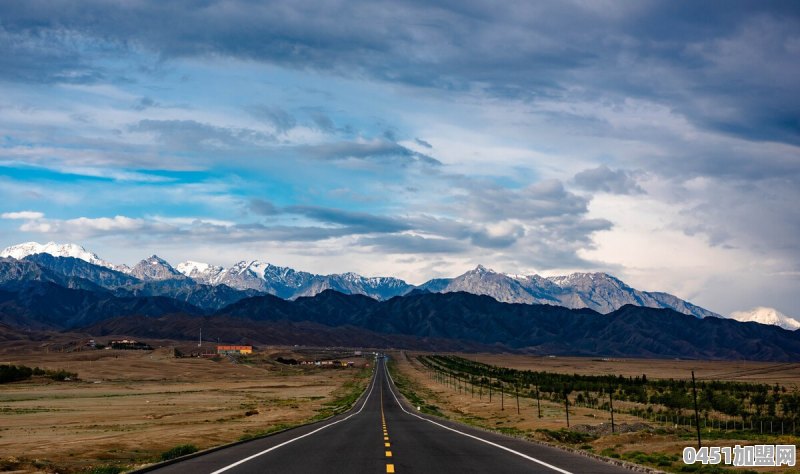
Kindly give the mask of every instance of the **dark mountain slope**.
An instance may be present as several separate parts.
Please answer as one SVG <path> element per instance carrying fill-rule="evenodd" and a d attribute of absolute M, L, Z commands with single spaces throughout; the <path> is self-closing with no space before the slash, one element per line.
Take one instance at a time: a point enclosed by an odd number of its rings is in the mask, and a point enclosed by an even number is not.
<path fill-rule="evenodd" d="M 667 357 L 778 360 L 800 360 L 800 335 L 780 328 L 711 317 L 700 319 L 668 309 L 645 308 L 629 305 L 606 315 L 587 309 L 574 310 L 556 306 L 500 303 L 490 297 L 463 293 L 417 293 L 380 302 L 356 295 L 345 295 L 329 291 L 294 303 L 280 304 L 271 299 L 262 297 L 244 300 L 221 311 L 220 315 L 261 320 L 307 321 L 330 326 L 353 326 L 384 334 L 399 334 L 426 338 L 453 339 L 488 346 L 546 354 L 603 355 L 638 357 Z"/>
<path fill-rule="evenodd" d="M 333 327 L 305 321 L 300 322 L 253 320 L 226 316 L 196 317 L 178 314 L 173 314 L 154 318 L 147 318 L 139 316 L 122 317 L 106 320 L 86 328 L 85 331 L 97 337 L 116 335 L 123 335 L 141 338 L 193 340 L 197 338 L 201 327 L 205 337 L 216 342 L 217 338 L 224 343 L 323 346 L 362 347 L 379 348 L 401 348 L 423 350 L 465 351 L 496 351 L 497 348 L 473 343 L 447 339 L 434 339 L 392 334 L 382 334 L 350 326 Z"/>
<path fill-rule="evenodd" d="M 31 262 L 58 275 L 79 278 L 90 281 L 99 287 L 107 289 L 139 284 L 140 280 L 124 273 L 105 267 L 93 264 L 77 258 L 69 257 L 57 257 L 44 253 L 27 256 L 20 262 Z"/>
<path fill-rule="evenodd" d="M 118 316 L 137 315 L 154 316 L 178 312 L 197 315 L 204 313 L 199 308 L 170 298 L 160 297 L 117 297 L 109 293 L 66 288 L 51 282 L 28 281 L 16 286 L 13 291 L 0 290 L 0 322 L 21 328 L 62 330 L 91 325 L 98 321 Z"/>

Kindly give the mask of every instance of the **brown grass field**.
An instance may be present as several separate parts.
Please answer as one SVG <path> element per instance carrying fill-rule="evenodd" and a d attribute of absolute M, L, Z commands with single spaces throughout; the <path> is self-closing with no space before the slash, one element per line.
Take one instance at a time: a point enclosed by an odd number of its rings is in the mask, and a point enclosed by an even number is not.
<path fill-rule="evenodd" d="M 798 388 L 800 384 L 800 363 L 788 363 L 737 361 L 717 361 L 658 359 L 627 359 L 571 357 L 548 357 L 501 354 L 461 354 L 465 358 L 489 364 L 521 370 L 526 370 L 585 375 L 602 375 L 607 374 L 629 376 L 640 376 L 645 373 L 649 379 L 690 379 L 692 369 L 698 379 L 708 379 L 784 385 L 788 388 Z"/>
<path fill-rule="evenodd" d="M 637 452 L 661 457 L 672 456 L 673 461 L 671 467 L 650 462 L 651 467 L 671 472 L 682 472 L 683 463 L 678 460 L 683 448 L 695 445 L 694 431 L 669 425 L 641 420 L 632 415 L 617 412 L 614 417 L 617 425 L 628 424 L 632 427 L 643 423 L 653 429 L 603 435 L 592 441 L 572 443 L 556 440 L 544 430 L 561 430 L 567 428 L 564 405 L 541 399 L 542 418 L 539 418 L 535 400 L 521 397 L 519 411 L 514 393 L 501 395 L 495 391 L 490 402 L 486 389 L 467 387 L 460 390 L 434 380 L 424 367 L 415 357 L 422 353 L 408 352 L 393 353 L 398 373 L 408 381 L 418 397 L 435 406 L 448 418 L 534 440 L 564 445 L 590 453 L 631 459 Z M 796 388 L 800 382 L 800 369 L 798 364 L 710 361 L 622 359 L 602 360 L 572 357 L 547 358 L 505 354 L 453 354 L 466 358 L 494 365 L 526 370 L 533 370 L 574 374 L 617 374 L 632 376 L 646 374 L 648 378 L 691 378 L 690 370 L 694 369 L 698 377 L 773 384 L 777 383 Z M 800 439 L 789 434 L 742 439 L 722 434 L 720 439 L 706 440 L 705 446 L 724 446 L 762 444 L 797 444 Z M 579 425 L 610 425 L 609 411 L 571 406 L 569 414 L 570 425 L 573 430 Z M 770 468 L 748 468 L 759 472 L 783 472 L 800 473 L 800 469 Z M 626 402 L 615 402 L 615 410 L 626 409 Z M 724 470 L 700 470 L 699 472 L 728 472 Z M 717 377 L 712 374 L 731 374 Z"/>
<path fill-rule="evenodd" d="M 78 381 L 56 382 L 42 377 L 0 385 L 0 471 L 37 472 L 85 472 L 100 465 L 118 465 L 129 467 L 158 460 L 159 454 L 180 444 L 192 444 L 201 449 L 235 441 L 245 436 L 303 422 L 331 410 L 328 404 L 365 384 L 364 358 L 356 358 L 357 367 L 348 369 L 302 368 L 273 363 L 269 356 L 278 354 L 293 355 L 291 351 L 272 349 L 252 358 L 252 363 L 235 363 L 228 359 L 174 358 L 172 349 L 164 347 L 151 351 L 100 350 L 66 353 L 43 352 L 41 347 L 15 347 L 13 351 L 4 348 L 0 362 L 76 372 L 80 376 Z"/>

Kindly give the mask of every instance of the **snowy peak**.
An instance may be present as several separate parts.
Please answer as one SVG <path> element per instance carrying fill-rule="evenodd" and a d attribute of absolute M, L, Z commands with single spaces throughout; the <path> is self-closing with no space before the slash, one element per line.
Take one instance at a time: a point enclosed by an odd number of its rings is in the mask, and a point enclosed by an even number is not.
<path fill-rule="evenodd" d="M 174 268 L 166 261 L 155 255 L 141 261 L 131 269 L 130 274 L 135 277 L 145 281 L 162 280 L 180 278 L 184 278 L 183 274 Z"/>
<path fill-rule="evenodd" d="M 272 267 L 270 264 L 256 260 L 248 260 L 239 262 L 226 269 L 218 267 L 220 271 L 207 282 L 214 285 L 223 284 L 236 289 L 243 290 L 254 290 L 264 292 L 270 292 L 268 286 L 265 275 L 268 270 Z"/>
<path fill-rule="evenodd" d="M 467 273 L 477 274 L 479 275 L 486 274 L 493 274 L 497 273 L 493 270 L 487 268 L 481 264 L 478 264 L 475 269 Z"/>
<path fill-rule="evenodd" d="M 200 262 L 190 261 L 186 261 L 178 264 L 175 268 L 180 273 L 201 283 L 210 284 L 215 284 L 221 274 L 225 269 L 222 267 Z"/>
<path fill-rule="evenodd" d="M 615 277 L 605 273 L 574 273 L 563 276 L 556 276 L 545 278 L 538 275 L 511 275 L 495 272 L 480 265 L 476 268 L 452 279 L 436 279 L 423 284 L 420 288 L 437 292 L 449 292 L 462 291 L 470 293 L 490 296 L 499 301 L 509 303 L 544 304 L 558 305 L 570 308 L 589 308 L 602 313 L 609 313 L 627 304 L 657 308 L 669 308 L 685 314 L 689 314 L 700 318 L 719 315 L 665 293 L 653 293 L 636 290 Z"/>
<path fill-rule="evenodd" d="M 778 326 L 788 330 L 795 330 L 800 329 L 800 321 L 784 314 L 773 308 L 765 307 L 758 307 L 745 311 L 739 311 L 731 313 L 729 317 L 732 319 L 743 322 L 756 322 L 761 324 Z"/>
<path fill-rule="evenodd" d="M 175 266 L 175 269 L 187 276 L 193 273 L 206 273 L 210 270 L 214 268 L 223 268 L 221 267 L 215 267 L 209 264 L 200 262 L 190 261 L 182 262 Z"/>
<path fill-rule="evenodd" d="M 605 273 L 598 272 L 592 273 L 582 273 L 578 272 L 563 276 L 548 277 L 547 279 L 560 287 L 565 288 L 597 285 L 598 284 L 604 284 L 614 286 L 621 288 L 629 288 L 626 284 L 614 277 Z"/>
<path fill-rule="evenodd" d="M 28 256 L 42 253 L 51 255 L 55 257 L 70 257 L 82 260 L 92 264 L 120 271 L 127 271 L 126 267 L 112 264 L 100 258 L 94 253 L 90 252 L 80 245 L 72 243 L 60 244 L 53 242 L 49 242 L 45 244 L 41 244 L 37 242 L 27 242 L 7 247 L 0 253 L 0 257 L 9 257 L 19 260 Z"/>

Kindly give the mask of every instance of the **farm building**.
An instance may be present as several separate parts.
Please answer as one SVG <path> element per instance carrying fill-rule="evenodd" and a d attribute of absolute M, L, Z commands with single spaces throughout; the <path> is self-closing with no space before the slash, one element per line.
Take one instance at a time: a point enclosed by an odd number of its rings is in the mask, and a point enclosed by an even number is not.
<path fill-rule="evenodd" d="M 153 350 L 153 347 L 148 344 L 134 340 L 122 339 L 124 340 L 113 340 L 109 342 L 109 346 L 111 349 L 134 350 Z"/>
<path fill-rule="evenodd" d="M 227 355 L 231 354 L 233 355 L 246 354 L 252 354 L 253 350 L 252 346 L 246 345 L 218 345 L 217 348 L 217 354 L 223 355 Z"/>

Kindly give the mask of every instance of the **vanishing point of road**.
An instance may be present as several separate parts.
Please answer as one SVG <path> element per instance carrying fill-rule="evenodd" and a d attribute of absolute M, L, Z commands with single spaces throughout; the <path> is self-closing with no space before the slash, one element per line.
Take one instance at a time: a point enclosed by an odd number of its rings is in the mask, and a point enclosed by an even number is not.
<path fill-rule="evenodd" d="M 420 414 L 401 398 L 385 366 L 385 359 L 379 359 L 370 385 L 352 410 L 328 420 L 300 427 L 260 439 L 250 441 L 162 467 L 152 472 L 160 473 L 249 474 L 276 473 L 288 474 L 327 473 L 432 473 L 439 474 L 490 473 L 494 474 L 507 473 L 631 473 L 627 469 L 556 448 L 532 443 Z"/>

